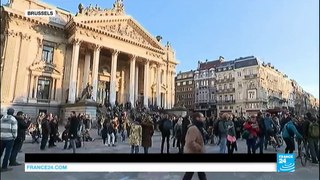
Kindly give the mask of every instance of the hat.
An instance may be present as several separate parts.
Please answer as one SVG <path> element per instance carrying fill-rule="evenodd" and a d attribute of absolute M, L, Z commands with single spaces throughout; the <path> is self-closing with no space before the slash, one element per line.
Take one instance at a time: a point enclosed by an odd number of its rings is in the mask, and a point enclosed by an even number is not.
<path fill-rule="evenodd" d="M 9 115 L 13 115 L 14 113 L 14 109 L 13 108 L 9 108 L 7 111 L 8 116 Z"/>

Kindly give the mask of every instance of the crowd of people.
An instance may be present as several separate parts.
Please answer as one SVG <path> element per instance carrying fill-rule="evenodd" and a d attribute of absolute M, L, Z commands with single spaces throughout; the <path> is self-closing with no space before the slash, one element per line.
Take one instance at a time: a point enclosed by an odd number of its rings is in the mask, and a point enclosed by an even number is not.
<path fill-rule="evenodd" d="M 232 154 L 238 150 L 237 140 L 246 140 L 247 150 L 247 154 L 255 154 L 258 149 L 261 155 L 272 142 L 279 148 L 282 144 L 282 140 L 286 143 L 285 153 L 293 153 L 295 149 L 295 139 L 299 145 L 303 144 L 307 149 L 311 162 L 317 164 L 319 160 L 319 118 L 307 113 L 305 117 L 294 116 L 287 112 L 280 116 L 276 114 L 264 113 L 266 114 L 259 113 L 246 118 L 227 113 L 223 113 L 218 117 L 205 117 L 200 113 L 194 113 L 185 117 L 177 116 L 148 110 L 145 108 L 133 108 L 127 106 L 104 107 L 100 107 L 97 119 L 98 134 L 102 139 L 102 144 L 108 147 L 113 147 L 121 142 L 128 143 L 131 149 L 131 153 L 139 153 L 142 146 L 143 152 L 147 154 L 152 146 L 152 138 L 155 131 L 159 131 L 161 135 L 161 148 L 160 153 L 170 153 L 171 142 L 172 140 L 172 147 L 177 149 L 179 153 L 205 153 L 205 144 L 213 144 L 219 146 L 219 153 L 225 153 Z M 95 139 L 90 136 L 90 130 L 92 126 L 92 121 L 88 115 L 81 113 L 77 115 L 75 111 L 71 112 L 70 116 L 66 121 L 65 129 L 60 135 L 59 130 L 59 118 L 50 113 L 40 113 L 34 122 L 22 112 L 20 110 L 14 117 L 14 110 L 10 108 L 7 113 L 1 119 L 1 156 L 6 149 L 2 165 L 2 170 L 6 171 L 8 166 L 16 166 L 21 164 L 16 161 L 17 154 L 21 149 L 26 136 L 26 132 L 29 132 L 32 138 L 32 143 L 40 144 L 40 150 L 45 150 L 56 146 L 56 142 L 64 142 L 64 149 L 72 149 L 73 153 L 76 153 L 76 149 L 81 147 L 85 141 L 94 141 Z M 186 174 L 186 176 L 191 176 L 191 174 Z M 205 176 L 200 173 L 199 176 Z"/>

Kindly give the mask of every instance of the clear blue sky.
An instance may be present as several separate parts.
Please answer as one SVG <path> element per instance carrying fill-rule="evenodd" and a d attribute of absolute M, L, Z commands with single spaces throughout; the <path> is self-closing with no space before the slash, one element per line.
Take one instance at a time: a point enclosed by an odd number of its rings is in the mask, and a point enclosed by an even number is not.
<path fill-rule="evenodd" d="M 290 78 L 294 79 L 307 91 L 311 93 L 316 97 L 319 97 L 319 0 L 266 0 L 262 1 L 246 0 L 124 0 L 125 8 L 126 12 L 133 17 L 149 31 L 153 36 L 160 35 L 163 37 L 163 43 L 170 41 L 176 52 L 176 57 L 180 63 L 177 68 L 177 72 L 194 69 L 196 68 L 198 60 L 213 59 L 223 56 L 228 60 L 246 56 L 253 55 L 261 59 L 266 62 L 270 62 L 281 71 L 287 74 Z M 74 13 L 77 11 L 77 6 L 81 1 L 85 6 L 98 4 L 101 8 L 111 8 L 114 0 L 44 0 L 53 5 L 69 10 Z"/>

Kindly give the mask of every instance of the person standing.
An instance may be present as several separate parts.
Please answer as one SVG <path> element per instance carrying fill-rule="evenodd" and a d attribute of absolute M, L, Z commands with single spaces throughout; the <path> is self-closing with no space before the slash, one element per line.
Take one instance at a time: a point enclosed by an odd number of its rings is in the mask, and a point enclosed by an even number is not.
<path fill-rule="evenodd" d="M 162 136 L 161 149 L 161 154 L 163 154 L 164 144 L 166 140 L 167 142 L 167 154 L 169 154 L 170 142 L 170 136 L 171 132 L 170 132 L 172 128 L 172 123 L 167 114 L 166 114 L 164 118 L 161 120 L 159 128 L 161 132 Z"/>
<path fill-rule="evenodd" d="M 151 116 L 147 116 L 142 122 L 141 124 L 142 128 L 142 146 L 144 149 L 144 153 L 146 154 L 150 153 L 148 151 L 149 149 L 152 145 L 152 137 L 154 133 L 154 129 L 153 122 Z"/>
<path fill-rule="evenodd" d="M 10 108 L 7 111 L 7 115 L 4 115 L 1 119 L 1 136 L 0 140 L 1 148 L 1 154 L 0 159 L 2 156 L 5 148 L 5 150 L 6 150 L 4 155 L 1 170 L 1 172 L 3 172 L 11 170 L 13 170 L 8 168 L 8 164 L 9 158 L 11 154 L 12 148 L 15 140 L 18 134 L 18 124 L 16 118 L 12 115 L 14 115 L 14 109 Z"/>
<path fill-rule="evenodd" d="M 260 154 L 263 154 L 264 147 L 264 143 L 266 135 L 266 130 L 265 121 L 264 117 L 263 117 L 261 112 L 259 112 L 256 119 L 257 119 L 257 122 L 259 126 L 258 139 L 258 141 L 256 145 L 255 146 L 255 150 L 259 148 Z"/>
<path fill-rule="evenodd" d="M 76 153 L 76 141 L 78 137 L 78 133 L 79 121 L 74 110 L 73 112 L 72 110 L 70 120 L 69 134 L 70 144 L 73 150 L 73 153 Z"/>
<path fill-rule="evenodd" d="M 234 150 L 236 150 L 237 151 L 236 136 L 235 126 L 233 122 L 233 116 L 231 115 L 226 123 L 227 131 L 227 142 L 228 154 L 233 154 Z"/>
<path fill-rule="evenodd" d="M 247 132 L 248 136 L 243 138 L 246 139 L 247 148 L 248 154 L 255 154 L 255 148 L 256 142 L 258 135 L 259 130 L 259 126 L 257 122 L 256 117 L 255 115 L 252 115 L 250 119 L 246 122 L 244 124 L 244 130 Z"/>
<path fill-rule="evenodd" d="M 185 139 L 188 128 L 188 127 L 191 123 L 191 119 L 190 116 L 187 116 L 183 118 L 182 123 L 182 129 L 181 144 L 181 150 L 183 153 L 183 149 L 185 145 Z"/>
<path fill-rule="evenodd" d="M 192 125 L 189 126 L 187 131 L 185 140 L 186 140 L 184 148 L 184 152 L 185 154 L 194 153 L 200 154 L 205 153 L 204 138 L 202 129 L 204 128 L 204 122 L 203 124 L 204 118 L 204 117 L 202 113 L 195 113 L 193 116 L 193 121 Z M 186 172 L 183 178 L 183 180 L 191 180 L 193 176 L 194 172 Z M 203 172 L 198 172 L 198 174 L 199 180 L 206 180 L 206 174 Z"/>
<path fill-rule="evenodd" d="M 181 152 L 182 154 L 182 150 L 183 148 L 181 147 L 182 133 L 182 117 L 180 117 L 174 127 L 174 132 L 173 130 L 174 137 L 177 141 L 177 146 L 180 154 Z"/>
<path fill-rule="evenodd" d="M 55 144 L 56 138 L 58 131 L 56 127 L 56 124 L 52 114 L 51 112 L 49 115 L 48 121 L 49 119 L 50 133 L 49 148 L 57 146 Z"/>
<path fill-rule="evenodd" d="M 141 145 L 142 141 L 142 128 L 140 124 L 140 119 L 135 119 L 137 120 L 133 122 L 131 126 L 129 139 L 129 143 L 131 146 L 131 153 L 134 154 L 138 154 L 139 152 L 139 146 Z"/>
<path fill-rule="evenodd" d="M 46 145 L 47 145 L 50 133 L 51 127 L 50 129 L 49 119 L 50 115 L 47 115 L 46 117 L 42 119 L 41 125 L 42 131 L 42 136 L 40 148 L 41 150 L 45 150 Z"/>
<path fill-rule="evenodd" d="M 222 116 L 222 118 L 220 122 L 218 122 L 218 128 L 220 140 L 220 145 L 219 143 L 220 148 L 219 152 L 224 154 L 225 153 L 226 153 L 227 138 L 227 134 L 228 130 L 226 125 L 226 121 L 227 122 L 229 118 L 229 114 L 225 113 Z"/>
<path fill-rule="evenodd" d="M 316 118 L 312 117 L 311 113 L 309 111 L 306 115 L 307 117 L 306 124 L 305 122 L 303 128 L 304 130 L 302 131 L 306 132 L 305 134 L 305 138 L 307 139 L 309 150 L 311 155 L 312 163 L 315 164 L 319 164 L 319 126 L 319 122 Z"/>
<path fill-rule="evenodd" d="M 30 119 L 26 122 L 24 115 L 22 111 L 19 111 L 17 114 L 16 118 L 18 126 L 18 131 L 17 138 L 15 139 L 11 154 L 10 159 L 9 167 L 10 166 L 17 166 L 22 165 L 16 161 L 16 160 L 18 153 L 21 149 L 25 140 L 26 133 L 25 133 L 27 129 L 31 123 L 31 121 Z"/>

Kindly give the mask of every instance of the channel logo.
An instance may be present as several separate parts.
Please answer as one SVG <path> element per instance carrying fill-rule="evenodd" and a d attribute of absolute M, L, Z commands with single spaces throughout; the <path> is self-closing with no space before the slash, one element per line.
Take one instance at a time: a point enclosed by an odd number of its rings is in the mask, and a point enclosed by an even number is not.
<path fill-rule="evenodd" d="M 294 154 L 277 154 L 277 172 L 294 172 L 295 170 L 295 158 Z"/>
<path fill-rule="evenodd" d="M 25 16 L 32 17 L 54 17 L 56 16 L 56 12 L 53 10 L 26 10 L 25 12 Z"/>

